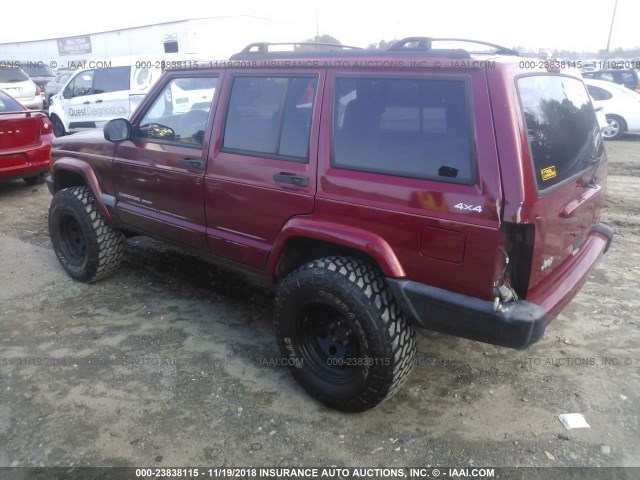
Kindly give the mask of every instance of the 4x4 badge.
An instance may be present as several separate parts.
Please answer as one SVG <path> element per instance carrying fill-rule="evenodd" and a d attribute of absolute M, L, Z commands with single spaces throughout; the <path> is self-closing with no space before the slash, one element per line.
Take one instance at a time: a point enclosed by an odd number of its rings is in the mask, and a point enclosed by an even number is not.
<path fill-rule="evenodd" d="M 478 205 L 478 206 L 463 204 L 465 203 L 458 203 L 453 207 L 458 209 L 463 210 L 475 211 L 481 213 L 482 211 L 482 206 Z"/>

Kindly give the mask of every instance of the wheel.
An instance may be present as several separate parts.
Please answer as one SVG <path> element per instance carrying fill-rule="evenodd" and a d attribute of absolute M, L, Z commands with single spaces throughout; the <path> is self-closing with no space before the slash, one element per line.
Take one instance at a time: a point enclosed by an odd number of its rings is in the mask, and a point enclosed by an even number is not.
<path fill-rule="evenodd" d="M 45 179 L 45 175 L 44 174 L 40 174 L 35 176 L 25 177 L 23 179 L 27 185 L 32 186 L 34 186 L 38 184 L 43 183 Z"/>
<path fill-rule="evenodd" d="M 626 127 L 624 120 L 620 117 L 615 115 L 606 115 L 607 123 L 607 127 L 605 127 L 602 133 L 603 137 L 608 140 L 617 139 L 621 137 L 625 133 Z"/>
<path fill-rule="evenodd" d="M 87 187 L 76 186 L 58 191 L 53 197 L 49 211 L 49 230 L 52 243 L 55 253 L 63 267 L 74 279 L 91 282 L 105 278 L 114 272 L 121 262 L 123 237 L 120 231 L 111 227 L 105 223 L 95 203 L 93 196 Z"/>
<path fill-rule="evenodd" d="M 52 123 L 52 127 L 53 133 L 55 137 L 61 137 L 67 134 L 65 130 L 64 125 L 60 119 L 55 115 L 53 115 L 50 119 Z"/>
<path fill-rule="evenodd" d="M 376 268 L 355 258 L 336 256 L 312 261 L 293 272 L 280 283 L 276 297 L 275 324 L 281 353 L 294 376 L 310 395 L 331 408 L 348 412 L 363 411 L 374 407 L 392 396 L 406 380 L 412 368 L 416 349 L 414 326 L 408 323 L 387 287 L 380 271 Z"/>

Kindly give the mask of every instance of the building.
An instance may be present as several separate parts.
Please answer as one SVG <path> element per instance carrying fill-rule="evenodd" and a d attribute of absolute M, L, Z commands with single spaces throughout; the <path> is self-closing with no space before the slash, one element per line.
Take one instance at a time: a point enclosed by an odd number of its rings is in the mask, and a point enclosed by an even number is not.
<path fill-rule="evenodd" d="M 304 38 L 291 38 L 295 33 L 295 29 L 281 21 L 247 15 L 237 15 L 176 20 L 152 25 L 146 25 L 69 37 L 0 44 L 0 64 L 15 61 L 43 62 L 55 68 L 73 68 L 91 61 L 98 62 L 117 57 L 130 57 L 134 61 L 136 57 L 179 58 L 192 58 L 225 59 L 251 42 L 268 40 L 273 41 L 298 41 Z"/>

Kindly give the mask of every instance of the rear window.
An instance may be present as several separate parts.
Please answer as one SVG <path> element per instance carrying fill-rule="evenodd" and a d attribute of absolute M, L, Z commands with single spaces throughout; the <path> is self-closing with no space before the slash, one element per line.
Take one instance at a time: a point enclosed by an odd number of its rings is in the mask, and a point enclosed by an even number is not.
<path fill-rule="evenodd" d="M 6 94 L 0 90 L 0 112 L 9 112 L 22 111 L 25 109 L 21 105 Z"/>
<path fill-rule="evenodd" d="M 527 132 L 530 151 L 533 160 L 537 183 L 539 190 L 543 190 L 560 183 L 584 170 L 601 156 L 603 147 L 597 119 L 584 84 L 580 80 L 570 77 L 554 75 L 537 75 L 518 78 L 517 84 Z"/>
<path fill-rule="evenodd" d="M 335 85 L 333 125 L 332 166 L 337 168 L 398 176 L 469 184 L 475 182 L 472 155 L 472 139 L 466 82 L 462 79 L 370 78 L 359 77 L 355 78 L 338 78 Z"/>
<path fill-rule="evenodd" d="M 21 62 L 22 69 L 30 76 L 44 76 L 55 77 L 55 74 L 51 68 L 47 65 L 40 62 Z"/>
<path fill-rule="evenodd" d="M 20 68 L 6 67 L 4 68 L 0 68 L 0 83 L 8 83 L 21 82 L 29 79 L 28 75 L 23 72 Z"/>

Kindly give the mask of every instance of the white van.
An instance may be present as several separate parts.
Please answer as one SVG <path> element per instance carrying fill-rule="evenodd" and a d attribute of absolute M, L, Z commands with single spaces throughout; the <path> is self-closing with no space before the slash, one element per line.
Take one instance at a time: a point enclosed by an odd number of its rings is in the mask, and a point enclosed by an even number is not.
<path fill-rule="evenodd" d="M 125 65 L 112 62 L 87 62 L 100 67 L 79 70 L 70 78 L 60 92 L 52 97 L 49 109 L 49 116 L 53 125 L 53 132 L 57 137 L 80 130 L 101 127 L 108 121 L 115 118 L 129 118 L 146 94 L 162 73 L 162 61 L 131 61 Z"/>

